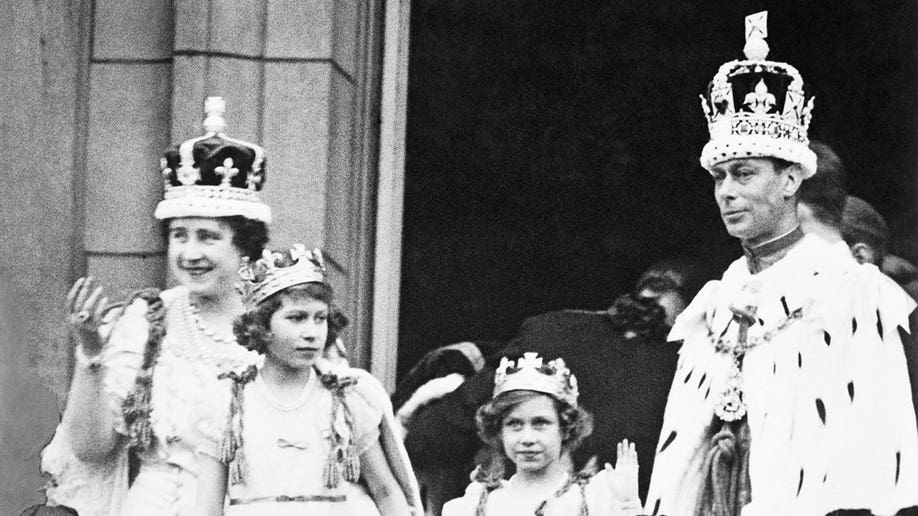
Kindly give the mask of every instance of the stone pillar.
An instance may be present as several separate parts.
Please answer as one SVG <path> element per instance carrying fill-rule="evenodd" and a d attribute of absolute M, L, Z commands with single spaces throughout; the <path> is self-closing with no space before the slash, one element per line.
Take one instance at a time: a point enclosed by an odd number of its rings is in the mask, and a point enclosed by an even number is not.
<path fill-rule="evenodd" d="M 86 59 L 84 29 L 89 26 L 86 1 L 57 1 L 9 2 L 0 21 L 0 111 L 0 148 L 4 149 L 4 169 L 0 183 L 0 234 L 4 238 L 0 250 L 0 281 L 6 288 L 7 295 L 0 302 L 12 303 L 20 317 L 0 321 L 3 335 L 20 335 L 20 338 L 0 341 L 5 353 L 18 358 L 60 396 L 66 390 L 70 349 L 63 321 L 65 295 L 72 280 L 72 268 L 82 260 L 81 243 L 83 229 L 73 215 L 83 193 L 77 187 L 80 175 L 73 164 L 80 160 L 79 135 L 75 123 L 75 110 L 81 92 L 80 65 Z"/>
<path fill-rule="evenodd" d="M 159 158 L 170 141 L 171 60 L 173 20 L 170 0 L 95 0 L 93 10 L 92 44 L 89 68 L 89 94 L 86 131 L 85 230 L 86 273 L 100 280 L 114 299 L 122 298 L 134 289 L 162 284 L 164 267 L 164 245 L 158 225 L 153 217 L 153 211 L 162 193 L 162 181 L 159 172 Z"/>

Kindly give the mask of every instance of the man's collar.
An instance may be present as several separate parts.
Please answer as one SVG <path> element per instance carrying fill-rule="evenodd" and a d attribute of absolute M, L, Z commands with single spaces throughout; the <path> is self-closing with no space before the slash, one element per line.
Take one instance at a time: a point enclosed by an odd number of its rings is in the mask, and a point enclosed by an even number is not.
<path fill-rule="evenodd" d="M 742 246 L 750 272 L 754 274 L 760 272 L 778 261 L 786 255 L 788 250 L 801 240 L 804 234 L 799 225 L 793 229 L 784 234 L 773 239 L 753 247 Z"/>

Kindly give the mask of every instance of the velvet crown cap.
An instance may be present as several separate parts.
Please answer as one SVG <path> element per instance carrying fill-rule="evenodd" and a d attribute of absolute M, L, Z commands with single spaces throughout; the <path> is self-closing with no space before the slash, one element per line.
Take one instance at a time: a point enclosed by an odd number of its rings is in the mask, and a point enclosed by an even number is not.
<path fill-rule="evenodd" d="M 259 195 L 266 178 L 266 162 L 264 149 L 256 144 L 234 139 L 225 135 L 225 103 L 223 97 L 208 97 L 205 102 L 204 135 L 184 142 L 180 145 L 166 151 L 160 163 L 165 189 L 164 198 L 157 206 L 154 215 L 159 220 L 180 217 L 217 217 L 240 216 L 267 224 L 271 222 L 271 212 L 269 206 L 262 202 Z"/>

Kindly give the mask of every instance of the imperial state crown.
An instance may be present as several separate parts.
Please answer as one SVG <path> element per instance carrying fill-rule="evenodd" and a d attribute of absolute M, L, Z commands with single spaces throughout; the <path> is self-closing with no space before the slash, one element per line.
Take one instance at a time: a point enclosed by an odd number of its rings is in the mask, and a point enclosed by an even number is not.
<path fill-rule="evenodd" d="M 789 64 L 766 60 L 770 48 L 765 40 L 767 36 L 767 10 L 746 17 L 746 43 L 744 50 L 746 59 L 727 62 L 721 66 L 711 82 L 707 95 L 702 95 L 702 107 L 708 123 L 710 141 L 704 146 L 701 157 L 701 165 L 709 170 L 718 163 L 736 158 L 773 157 L 799 164 L 808 178 L 816 172 L 816 156 L 809 148 L 808 130 L 814 103 L 812 97 L 806 97 L 803 80 L 798 70 Z"/>

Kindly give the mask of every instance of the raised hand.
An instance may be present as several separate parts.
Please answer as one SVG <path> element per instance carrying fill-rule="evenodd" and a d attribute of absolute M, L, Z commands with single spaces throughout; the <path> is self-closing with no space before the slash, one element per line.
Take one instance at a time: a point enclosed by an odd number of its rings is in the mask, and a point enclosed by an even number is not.
<path fill-rule="evenodd" d="M 104 343 L 99 333 L 99 325 L 101 324 L 108 301 L 108 297 L 102 297 L 103 287 L 94 285 L 93 277 L 77 279 L 67 296 L 68 318 L 69 328 L 72 336 L 81 347 L 85 356 L 92 357 L 98 355 L 102 348 Z"/>
<path fill-rule="evenodd" d="M 639 503 L 638 474 L 639 465 L 634 443 L 625 439 L 617 445 L 616 465 L 614 469 L 609 463 L 605 464 L 606 477 L 609 484 L 609 488 L 615 499 L 621 503 Z"/>

